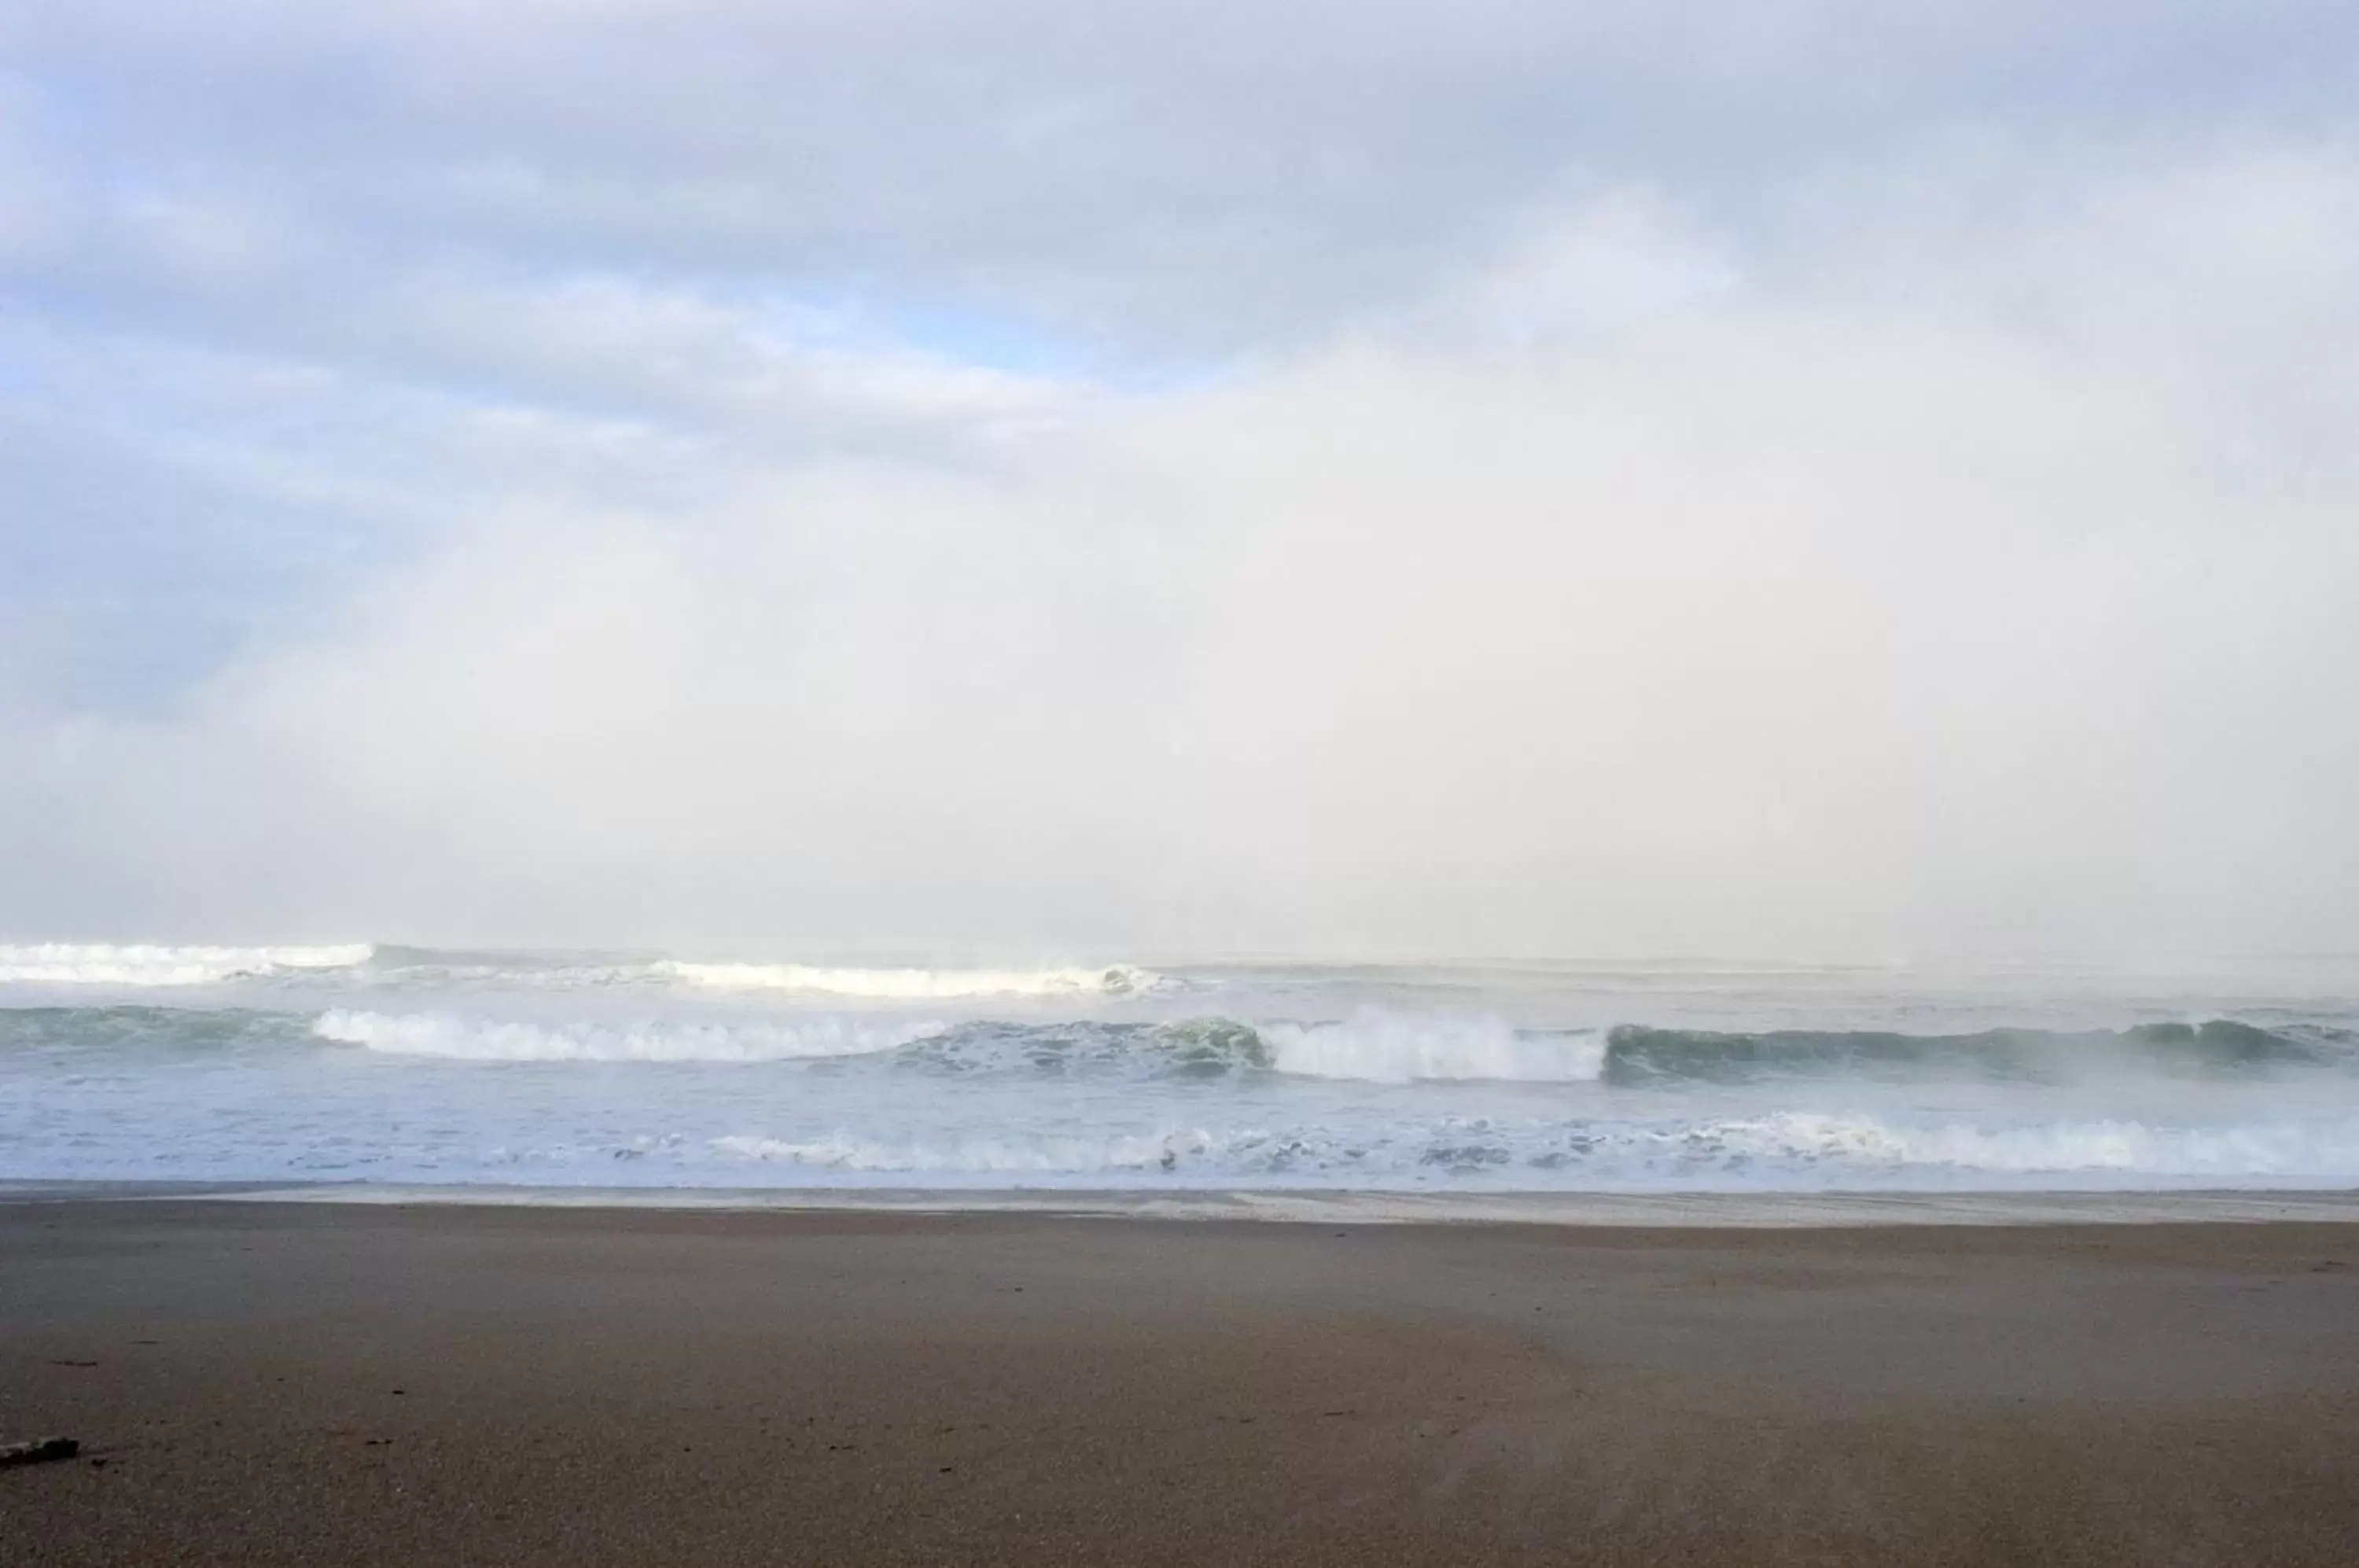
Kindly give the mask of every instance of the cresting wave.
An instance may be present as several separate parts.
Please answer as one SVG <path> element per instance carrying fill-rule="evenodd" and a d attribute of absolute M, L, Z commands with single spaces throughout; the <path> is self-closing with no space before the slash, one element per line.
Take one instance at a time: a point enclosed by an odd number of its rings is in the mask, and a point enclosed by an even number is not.
<path fill-rule="evenodd" d="M 0 985 L 137 987 L 195 987 L 246 981 L 330 981 L 356 989 L 438 989 L 454 986 L 535 991 L 641 989 L 779 994 L 876 1002 L 1040 998 L 1105 999 L 1147 995 L 1168 987 L 1167 978 L 1129 964 L 1024 969 L 826 966 L 796 963 L 701 962 L 674 959 L 584 959 L 527 953 L 484 953 L 364 943 L 247 946 L 83 943 L 0 943 Z"/>
<path fill-rule="evenodd" d="M 2049 1082 L 2125 1073 L 2209 1074 L 2307 1066 L 2359 1069 L 2359 1033 L 2316 1024 L 2271 1029 L 2232 1020 L 2145 1023 L 2118 1030 L 1996 1029 L 1943 1036 L 1856 1030 L 1724 1032 L 1624 1025 L 1607 1029 L 1519 1030 L 1496 1018 L 1407 1016 L 1364 1008 L 1345 1021 L 1263 1026 L 1254 1033 L 1259 1047 L 1252 1063 L 1299 1075 L 1387 1083 L 1465 1080 L 1648 1085 L 1685 1082 L 1735 1083 L 1777 1077 L 1883 1079 L 1938 1077 Z"/>
<path fill-rule="evenodd" d="M 1364 1007 L 1347 1020 L 1301 1024 L 1269 1024 L 1256 1031 L 1266 1066 L 1299 1076 L 1385 1083 L 1484 1080 L 1549 1083 L 1593 1082 L 1603 1076 L 1611 1048 L 1608 1030 L 1518 1030 L 1495 1017 L 1404 1015 Z"/>
<path fill-rule="evenodd" d="M 747 1062 L 900 1052 L 909 1068 L 949 1074 L 1010 1073 L 1155 1079 L 1206 1077 L 1252 1070 L 1310 1078 L 1393 1083 L 1494 1079 L 1547 1083 L 1594 1081 L 1607 1051 L 1603 1032 L 1520 1033 L 1494 1019 L 1408 1018 L 1371 1011 L 1345 1024 L 1248 1026 L 1218 1018 L 1151 1024 L 1087 1022 L 1056 1025 L 883 1020 L 856 1014 L 805 1016 L 785 1021 L 614 1024 L 505 1022 L 446 1012 L 399 1013 L 339 1008 L 322 1013 L 311 1027 L 316 1037 L 382 1052 L 477 1061 L 640 1061 Z"/>
<path fill-rule="evenodd" d="M 1059 1024 L 896 1019 L 861 1014 L 801 1016 L 787 1020 L 618 1024 L 505 1022 L 449 1012 L 397 1013 L 337 1007 L 312 1024 L 316 1037 L 388 1053 L 481 1061 L 645 1061 L 744 1062 L 898 1053 L 903 1067 L 944 1074 L 1020 1073 L 1159 1080 L 1260 1072 L 1298 1078 L 1395 1084 L 1460 1082 L 1664 1086 L 1683 1083 L 1734 1084 L 1784 1077 L 1851 1081 L 1963 1079 L 2035 1083 L 2133 1074 L 2220 1075 L 2298 1068 L 2359 1070 L 2359 1035 L 2317 1026 L 2273 1030 L 2229 1021 L 2143 1025 L 2117 1031 L 1996 1030 L 1941 1037 L 1854 1031 L 1734 1034 L 1641 1028 L 1544 1030 L 1514 1029 L 1497 1018 L 1402 1015 L 1364 1007 L 1344 1021 L 1249 1025 L 1214 1017 L 1149 1024 L 1080 1020 Z"/>
<path fill-rule="evenodd" d="M 239 946 L 82 943 L 0 944 L 0 983 L 133 986 L 189 986 L 218 984 L 234 979 L 354 967 L 369 961 L 375 949 L 369 944 Z"/>
<path fill-rule="evenodd" d="M 2115 1030 L 1991 1029 L 1958 1035 L 1855 1030 L 1786 1030 L 1744 1033 L 1624 1027 L 1612 1031 L 1603 1075 L 1610 1083 L 1632 1084 L 1680 1080 L 1739 1083 L 1767 1076 L 1807 1075 L 1867 1079 L 1922 1076 L 1968 1076 L 2032 1083 L 2140 1072 L 2201 1075 L 2297 1067 L 2359 1068 L 2359 1032 L 2318 1023 L 2266 1028 L 2233 1019 L 2147 1023 Z"/>
<path fill-rule="evenodd" d="M 656 973 L 692 985 L 721 989 L 802 993 L 875 1000 L 941 1000 L 1000 996 L 1014 997 L 1123 996 L 1155 989 L 1162 978 L 1129 965 L 1032 970 L 942 970 L 920 968 L 821 967 L 794 964 L 664 962 L 652 966 Z"/>
<path fill-rule="evenodd" d="M 873 1054 L 900 1048 L 940 1030 L 934 1024 L 893 1024 L 832 1017 L 803 1018 L 787 1022 L 722 1025 L 564 1026 L 473 1019 L 441 1013 L 397 1014 L 332 1008 L 311 1025 L 316 1037 L 389 1054 L 491 1062 L 761 1062 Z"/>

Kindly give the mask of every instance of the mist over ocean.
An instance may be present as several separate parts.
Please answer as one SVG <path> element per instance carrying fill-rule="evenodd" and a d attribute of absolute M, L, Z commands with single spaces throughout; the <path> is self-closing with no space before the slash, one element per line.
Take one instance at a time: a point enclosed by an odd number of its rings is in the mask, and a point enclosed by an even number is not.
<path fill-rule="evenodd" d="M 1927 969 L 1677 963 L 1385 966 L 1107 964 L 992 968 L 419 950 L 384 945 L 254 948 L 0 945 L 0 1181 L 382 1183 L 561 1188 L 1344 1189 L 1398 1192 L 2125 1190 L 2348 1185 L 2359 1180 L 2359 965 L 2316 960 L 2204 973 L 2038 964 Z"/>

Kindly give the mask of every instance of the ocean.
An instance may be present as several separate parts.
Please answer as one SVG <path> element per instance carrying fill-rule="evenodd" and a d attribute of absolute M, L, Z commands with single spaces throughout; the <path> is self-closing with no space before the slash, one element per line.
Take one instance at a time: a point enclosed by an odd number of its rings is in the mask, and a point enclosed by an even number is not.
<path fill-rule="evenodd" d="M 2359 962 L 2322 960 L 2184 968 L 1636 964 L 1362 965 L 1126 962 L 1006 967 L 630 954 L 437 951 L 381 944 L 272 948 L 0 943 L 0 1181 L 314 1184 L 642 1192 L 864 1189 L 1515 1193 L 2124 1192 L 2359 1186 Z"/>

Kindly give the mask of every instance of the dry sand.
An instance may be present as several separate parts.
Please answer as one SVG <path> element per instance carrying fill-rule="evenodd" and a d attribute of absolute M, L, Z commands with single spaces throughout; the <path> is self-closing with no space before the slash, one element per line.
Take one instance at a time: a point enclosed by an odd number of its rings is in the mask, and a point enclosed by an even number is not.
<path fill-rule="evenodd" d="M 2359 1226 L 2310 1225 L 1737 1231 L 1185 1223 L 1042 1217 L 116 1203 L 0 1204 L 0 1442 L 59 1432 L 82 1440 L 79 1460 L 0 1471 L 0 1562 L 21 1563 L 2359 1563 Z"/>

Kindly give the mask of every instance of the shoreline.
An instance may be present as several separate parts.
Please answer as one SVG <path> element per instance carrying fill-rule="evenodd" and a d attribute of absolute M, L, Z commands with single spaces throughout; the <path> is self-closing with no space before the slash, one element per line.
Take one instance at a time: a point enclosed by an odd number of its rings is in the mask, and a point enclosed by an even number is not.
<path fill-rule="evenodd" d="M 1024 1216 L 1205 1222 L 1228 1220 L 1281 1224 L 1471 1225 L 1680 1229 L 1830 1229 L 1908 1227 L 2267 1224 L 2359 1224 L 2359 1190 L 2295 1189 L 1948 1191 L 1558 1192 L 1427 1192 L 1359 1189 L 805 1187 L 801 1188 L 629 1187 L 340 1182 L 162 1182 L 0 1181 L 0 1205 L 93 1203 L 201 1203 L 415 1208 Z"/>

